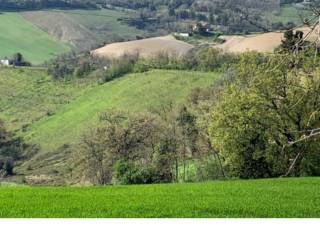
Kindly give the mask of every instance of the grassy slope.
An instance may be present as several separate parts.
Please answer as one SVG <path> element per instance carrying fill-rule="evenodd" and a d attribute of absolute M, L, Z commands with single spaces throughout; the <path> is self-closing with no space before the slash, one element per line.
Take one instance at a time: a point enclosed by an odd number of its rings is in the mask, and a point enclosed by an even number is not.
<path fill-rule="evenodd" d="M 148 185 L 134 186 L 90 187 L 85 188 L 67 187 L 56 188 L 42 187 L 0 187 L 0 217 L 291 217 L 320 217 L 320 178 L 304 178 L 296 179 L 276 179 L 262 180 L 213 182 L 190 184 Z"/>
<path fill-rule="evenodd" d="M 64 144 L 71 144 L 77 141 L 81 135 L 87 128 L 89 124 L 94 122 L 101 113 L 107 109 L 114 108 L 136 112 L 146 111 L 151 107 L 156 107 L 171 101 L 178 103 L 184 101 L 193 88 L 198 86 L 203 87 L 208 86 L 218 75 L 214 73 L 189 72 L 183 71 L 165 71 L 155 70 L 141 74 L 132 74 L 108 83 L 94 87 L 83 94 L 69 104 L 64 107 L 54 115 L 46 118 L 32 125 L 31 129 L 27 132 L 26 137 L 34 143 L 39 143 L 44 150 L 52 150 Z"/>
<path fill-rule="evenodd" d="M 22 18 L 18 13 L 4 13 L 0 15 L 0 57 L 10 56 L 15 53 L 18 52 L 22 53 L 25 57 L 28 60 L 35 64 L 38 64 L 53 57 L 53 56 L 70 50 L 70 46 L 66 44 L 61 43 L 46 33 L 36 27 Z"/>
<path fill-rule="evenodd" d="M 68 161 L 70 157 L 69 149 L 63 146 L 75 144 L 86 130 L 88 126 L 94 124 L 98 116 L 107 109 L 113 108 L 136 112 L 148 111 L 151 107 L 156 107 L 171 101 L 179 103 L 184 101 L 193 87 L 205 87 L 209 85 L 217 78 L 218 74 L 214 73 L 156 70 L 140 74 L 132 74 L 102 85 L 94 84 L 77 84 L 53 82 L 48 78 L 43 70 L 0 68 L 0 119 L 4 119 L 9 129 L 18 131 L 24 126 L 24 131 L 18 133 L 32 144 L 39 144 L 41 148 L 40 154 L 16 168 L 17 173 L 25 175 L 54 174 L 59 173 L 61 180 L 65 180 L 65 175 L 69 168 Z"/>
<path fill-rule="evenodd" d="M 63 84 L 51 81 L 47 76 L 45 71 L 41 70 L 4 68 L 0 68 L 0 119 L 3 119 L 11 130 L 18 130 L 25 126 L 27 126 L 55 112 L 60 108 L 72 100 L 76 95 L 80 94 L 83 88 L 79 86 L 71 84 Z"/>

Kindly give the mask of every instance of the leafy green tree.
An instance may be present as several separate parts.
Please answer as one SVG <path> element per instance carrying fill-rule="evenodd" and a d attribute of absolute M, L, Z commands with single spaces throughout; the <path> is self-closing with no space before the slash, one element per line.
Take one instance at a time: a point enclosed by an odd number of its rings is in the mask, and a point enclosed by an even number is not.
<path fill-rule="evenodd" d="M 248 53 L 245 60 L 239 62 L 237 79 L 226 88 L 223 94 L 212 110 L 212 120 L 209 128 L 211 143 L 226 160 L 234 176 L 245 178 L 252 178 L 278 176 L 300 175 L 305 171 L 303 167 L 305 163 L 318 164 L 314 152 L 319 151 L 319 136 L 316 131 L 320 126 L 319 116 L 320 104 L 318 100 L 320 96 L 320 82 L 317 76 L 319 69 L 314 69 L 313 74 L 303 74 L 302 69 L 298 71 L 289 68 L 290 60 L 280 65 L 283 60 L 276 57 L 271 57 L 258 64 L 259 60 L 251 61 L 260 56 L 254 53 L 248 58 Z"/>

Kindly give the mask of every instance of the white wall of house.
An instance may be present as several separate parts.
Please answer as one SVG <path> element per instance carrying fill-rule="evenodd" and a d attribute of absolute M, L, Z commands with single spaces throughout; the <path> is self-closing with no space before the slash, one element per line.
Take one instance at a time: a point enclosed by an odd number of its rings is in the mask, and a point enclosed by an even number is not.
<path fill-rule="evenodd" d="M 179 33 L 180 36 L 185 37 L 190 37 L 190 34 L 188 33 Z"/>
<path fill-rule="evenodd" d="M 2 59 L 4 60 L 0 60 L 0 65 L 9 66 L 10 65 L 10 61 L 6 59 Z"/>

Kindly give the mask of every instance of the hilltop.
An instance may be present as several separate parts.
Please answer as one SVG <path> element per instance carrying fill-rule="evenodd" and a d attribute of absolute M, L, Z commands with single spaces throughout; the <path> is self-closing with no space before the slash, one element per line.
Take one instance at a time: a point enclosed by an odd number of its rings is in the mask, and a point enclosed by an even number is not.
<path fill-rule="evenodd" d="M 153 56 L 159 53 L 165 52 L 171 54 L 175 54 L 179 56 L 186 54 L 190 50 L 195 46 L 175 39 L 173 36 L 169 35 L 170 36 L 159 37 L 133 41 L 109 44 L 101 48 L 92 51 L 92 54 L 101 56 L 114 57 L 119 57 L 125 54 L 131 54 L 138 53 L 142 57 L 148 57 Z"/>

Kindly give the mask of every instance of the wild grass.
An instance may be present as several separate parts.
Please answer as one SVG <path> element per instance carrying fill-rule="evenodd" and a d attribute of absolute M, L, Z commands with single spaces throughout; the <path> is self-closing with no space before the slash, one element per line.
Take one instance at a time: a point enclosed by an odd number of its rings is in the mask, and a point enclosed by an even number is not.
<path fill-rule="evenodd" d="M 84 87 L 76 84 L 66 83 L 62 83 L 57 81 L 53 81 L 49 78 L 44 70 L 28 69 L 0 68 L 0 119 L 4 120 L 8 128 L 14 131 L 27 130 L 27 127 L 43 118 L 53 115 L 58 109 L 67 104 L 76 96 L 80 94 Z"/>
<path fill-rule="evenodd" d="M 0 217 L 5 218 L 55 217 L 74 218 L 120 218 L 174 218 L 178 217 L 185 218 L 262 218 L 320 218 L 320 178 L 292 178 L 286 179 L 251 180 L 248 181 L 238 180 L 208 182 L 204 183 L 122 186 L 92 187 L 32 187 L 22 186 L 0 187 Z"/>

